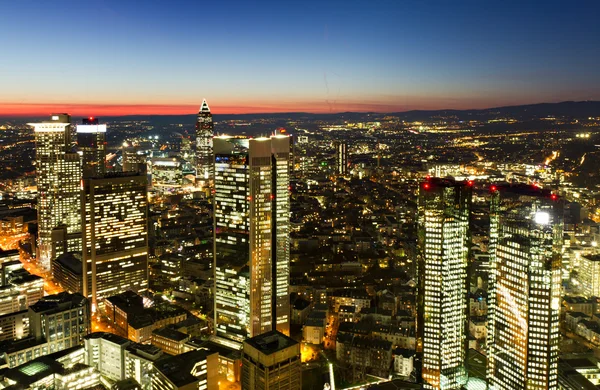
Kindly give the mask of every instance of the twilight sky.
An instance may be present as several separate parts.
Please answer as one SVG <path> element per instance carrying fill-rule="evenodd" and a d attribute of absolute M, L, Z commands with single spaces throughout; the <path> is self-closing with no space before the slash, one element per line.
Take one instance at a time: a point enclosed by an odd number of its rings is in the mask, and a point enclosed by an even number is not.
<path fill-rule="evenodd" d="M 163 1 L 89 0 L 0 1 L 0 115 L 48 114 L 54 110 L 76 115 L 175 114 L 196 113 L 204 97 L 215 114 L 294 111 L 323 112 L 362 111 L 400 111 L 414 109 L 470 108 L 569 100 L 600 100 L 600 1 L 398 0 L 329 1 L 323 0 L 234 1 L 178 0 Z"/>

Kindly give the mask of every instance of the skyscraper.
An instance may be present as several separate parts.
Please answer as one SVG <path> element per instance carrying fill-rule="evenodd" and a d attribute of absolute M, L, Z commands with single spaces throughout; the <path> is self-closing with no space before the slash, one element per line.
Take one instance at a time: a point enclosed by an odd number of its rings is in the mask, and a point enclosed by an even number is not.
<path fill-rule="evenodd" d="M 422 377 L 424 389 L 460 389 L 466 380 L 464 361 L 465 357 L 466 323 L 467 268 L 469 221 L 472 189 L 468 183 L 445 179 L 433 178 L 421 184 L 418 209 L 418 243 L 420 256 L 418 266 L 418 309 L 419 313 L 417 321 L 420 348 L 422 349 Z"/>
<path fill-rule="evenodd" d="M 347 174 L 348 170 L 348 159 L 347 144 L 344 142 L 335 142 L 336 152 L 336 173 L 342 175 Z"/>
<path fill-rule="evenodd" d="M 197 116 L 196 129 L 196 175 L 198 183 L 202 188 L 212 188 L 212 182 L 214 179 L 213 142 L 214 127 L 212 115 L 209 106 L 204 98 L 201 107 Z"/>
<path fill-rule="evenodd" d="M 89 117 L 82 120 L 82 124 L 77 125 L 77 141 L 78 149 L 81 155 L 82 163 L 82 169 L 83 177 L 101 177 L 105 174 L 106 144 L 106 124 L 99 124 L 98 118 Z"/>
<path fill-rule="evenodd" d="M 558 389 L 558 351 L 561 277 L 561 255 L 563 222 L 562 203 L 550 191 L 523 184 L 515 185 L 492 186 L 492 197 L 490 219 L 490 265 L 488 327 L 488 384 L 491 389 Z"/>
<path fill-rule="evenodd" d="M 242 371 L 241 385 L 243 390 L 250 390 L 257 389 L 270 390 L 279 389 L 298 390 L 302 389 L 302 374 L 300 354 L 300 343 L 277 331 L 271 331 L 264 334 L 245 340 L 243 344 Z"/>
<path fill-rule="evenodd" d="M 82 210 L 84 221 L 83 248 L 83 294 L 91 299 L 92 310 L 95 311 L 103 298 L 121 293 L 127 290 L 140 291 L 147 287 L 148 275 L 147 263 L 148 257 L 147 216 L 147 176 L 133 173 L 111 174 L 103 178 L 90 178 L 84 180 L 84 192 Z"/>
<path fill-rule="evenodd" d="M 80 204 L 81 190 L 80 186 L 81 170 L 79 155 L 72 150 L 70 116 L 66 114 L 53 114 L 49 121 L 29 124 L 34 127 L 36 147 L 36 165 L 38 200 L 38 261 L 44 269 L 49 270 L 51 265 L 51 259 L 64 252 L 81 249 L 81 221 Z M 60 243 L 55 237 L 61 236 Z M 61 230 L 58 236 L 55 230 Z"/>
<path fill-rule="evenodd" d="M 214 208 L 215 228 L 214 247 L 215 265 L 215 326 L 217 335 L 240 341 L 276 329 L 289 335 L 289 136 L 278 135 L 267 138 L 216 137 L 214 141 L 215 153 L 215 201 Z"/>

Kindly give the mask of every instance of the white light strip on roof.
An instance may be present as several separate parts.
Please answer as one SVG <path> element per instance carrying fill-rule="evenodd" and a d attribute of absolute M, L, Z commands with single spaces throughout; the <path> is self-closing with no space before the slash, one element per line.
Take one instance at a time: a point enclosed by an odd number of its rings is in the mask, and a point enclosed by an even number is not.
<path fill-rule="evenodd" d="M 106 124 L 101 124 L 99 125 L 77 125 L 77 133 L 95 133 L 102 132 L 102 133 L 106 132 L 107 126 Z"/>

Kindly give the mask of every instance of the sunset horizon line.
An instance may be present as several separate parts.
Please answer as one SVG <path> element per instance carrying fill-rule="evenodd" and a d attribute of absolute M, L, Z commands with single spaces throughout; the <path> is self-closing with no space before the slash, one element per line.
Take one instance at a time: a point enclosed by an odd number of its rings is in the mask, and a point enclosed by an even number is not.
<path fill-rule="evenodd" d="M 196 115 L 201 104 L 131 104 L 55 103 L 10 103 L 0 102 L 0 117 L 13 118 L 41 117 L 57 113 L 67 113 L 72 116 L 106 116 L 113 117 L 157 115 L 161 116 Z M 558 101 L 546 101 L 530 103 L 514 103 L 494 105 L 462 107 L 447 107 L 441 108 L 433 106 L 372 103 L 363 104 L 359 103 L 337 104 L 335 109 L 325 102 L 323 109 L 315 109 L 313 104 L 298 104 L 297 108 L 269 105 L 243 106 L 210 104 L 217 110 L 211 110 L 214 115 L 245 115 L 297 113 L 317 114 L 370 113 L 387 114 L 414 111 L 450 111 L 483 110 L 517 106 L 567 103 L 596 102 L 600 100 L 560 100 Z"/>

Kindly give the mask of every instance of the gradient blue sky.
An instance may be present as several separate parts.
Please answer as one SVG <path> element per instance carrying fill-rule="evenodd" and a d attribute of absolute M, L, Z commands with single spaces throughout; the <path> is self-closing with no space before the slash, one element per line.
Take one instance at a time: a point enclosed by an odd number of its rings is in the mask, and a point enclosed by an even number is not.
<path fill-rule="evenodd" d="M 353 111 L 391 111 L 424 108 L 480 108 L 502 105 L 570 100 L 600 100 L 600 1 L 590 1 L 368 1 L 246 1 L 41 1 L 0 1 L 0 114 L 45 113 L 64 106 L 76 115 L 78 110 L 100 114 L 167 113 L 195 112 L 205 96 L 215 113 L 294 111 L 326 112 Z"/>

